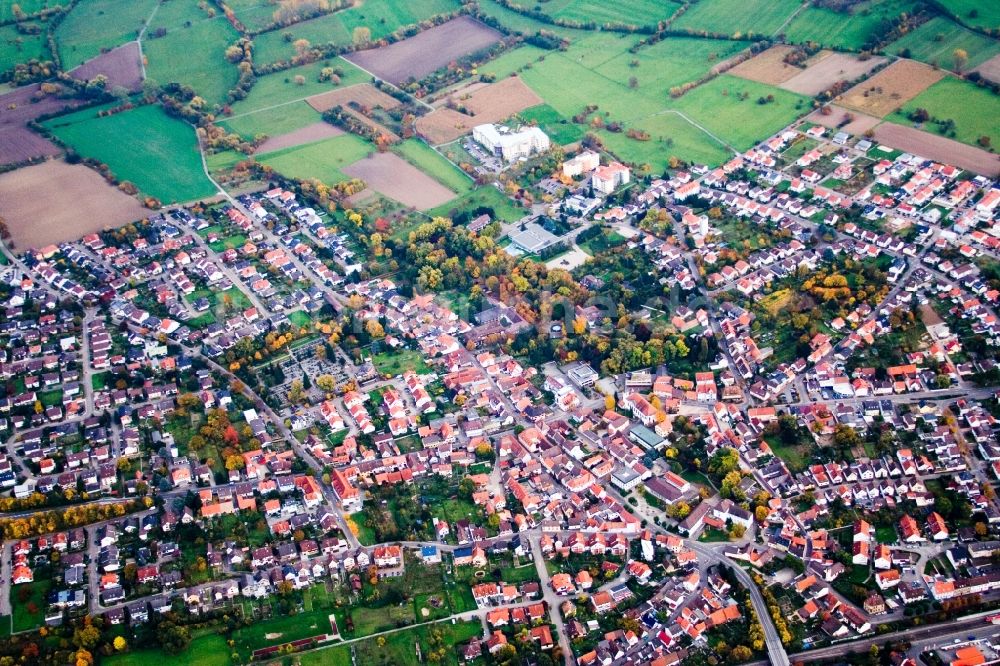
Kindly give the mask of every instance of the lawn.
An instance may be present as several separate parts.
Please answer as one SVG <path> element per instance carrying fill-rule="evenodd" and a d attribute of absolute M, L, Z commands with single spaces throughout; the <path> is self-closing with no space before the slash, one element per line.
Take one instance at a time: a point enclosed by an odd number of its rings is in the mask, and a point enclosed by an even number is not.
<path fill-rule="evenodd" d="M 470 210 L 480 207 L 490 207 L 494 212 L 494 219 L 498 218 L 504 221 L 511 222 L 517 221 L 526 215 L 527 211 L 519 207 L 508 197 L 492 186 L 483 186 L 475 189 L 462 196 L 428 212 L 431 216 L 442 216 L 449 217 L 463 210 Z"/>
<path fill-rule="evenodd" d="M 222 15 L 213 19 L 199 18 L 189 26 L 183 25 L 168 29 L 166 36 L 153 39 L 147 37 L 143 41 L 143 53 L 147 61 L 147 76 L 160 83 L 177 82 L 190 86 L 210 104 L 220 104 L 226 101 L 227 92 L 235 86 L 239 77 L 237 67 L 224 58 L 225 49 L 237 40 L 238 34 Z M 173 0 L 163 8 L 178 4 L 181 0 Z M 158 13 L 151 29 L 158 24 L 161 17 Z"/>
<path fill-rule="evenodd" d="M 315 45 L 331 43 L 339 45 L 347 45 L 352 43 L 354 28 L 367 26 L 371 32 L 371 40 L 378 40 L 394 32 L 401 27 L 412 25 L 438 14 L 452 12 L 460 7 L 458 0 L 423 0 L 418 3 L 396 1 L 357 3 L 354 7 L 280 29 L 261 34 L 255 40 L 255 62 L 262 64 L 288 60 L 295 55 L 294 40 L 305 39 Z"/>
<path fill-rule="evenodd" d="M 185 202 L 213 195 L 216 190 L 203 172 L 194 129 L 182 121 L 169 117 L 159 106 L 146 106 L 102 118 L 97 118 L 93 108 L 46 121 L 45 125 L 61 140 L 82 155 L 104 162 L 118 179 L 132 182 L 144 193 L 159 199 L 163 204 Z"/>
<path fill-rule="evenodd" d="M 829 8 L 810 5 L 800 12 L 788 25 L 784 30 L 787 40 L 792 43 L 803 43 L 811 41 L 830 47 L 858 50 L 873 38 L 879 36 L 884 29 L 884 21 L 897 18 L 902 12 L 910 12 L 914 4 L 914 0 L 873 0 L 855 5 L 851 13 L 839 12 Z"/>
<path fill-rule="evenodd" d="M 98 55 L 104 50 L 115 47 L 135 39 L 145 22 L 159 4 L 158 0 L 81 0 L 65 17 L 55 30 L 55 37 L 63 69 L 68 70 Z"/>
<path fill-rule="evenodd" d="M 409 162 L 458 194 L 464 194 L 470 192 L 474 186 L 474 181 L 457 167 L 420 139 L 414 138 L 403 141 L 392 149 Z"/>
<path fill-rule="evenodd" d="M 699 542 L 723 542 L 731 540 L 727 532 L 710 527 L 706 527 L 702 532 L 698 539 Z"/>
<path fill-rule="evenodd" d="M 44 616 L 47 605 L 47 596 L 52 585 L 52 578 L 38 577 L 35 582 L 12 586 L 10 593 L 10 600 L 13 618 L 13 633 L 36 629 L 44 624 Z M 21 593 L 27 595 L 22 602 Z"/>
<path fill-rule="evenodd" d="M 413 350 L 401 349 L 378 354 L 373 357 L 373 362 L 378 371 L 383 374 L 400 375 L 410 369 L 420 375 L 430 371 L 421 352 Z"/>
<path fill-rule="evenodd" d="M 941 0 L 941 4 L 947 8 L 965 23 L 982 28 L 995 29 L 1000 29 L 1000 4 L 993 2 L 983 2 L 983 0 Z M 975 12 L 976 16 L 970 16 L 971 12 Z"/>
<path fill-rule="evenodd" d="M 877 542 L 881 544 L 891 544 L 898 541 L 898 536 L 894 527 L 892 525 L 888 526 L 876 527 L 875 534 Z"/>
<path fill-rule="evenodd" d="M 805 470 L 808 466 L 811 459 L 811 453 L 808 446 L 797 444 L 784 444 L 779 437 L 775 436 L 765 438 L 768 444 L 774 454 L 786 463 L 792 473 L 797 473 Z"/>
<path fill-rule="evenodd" d="M 675 107 L 686 114 L 740 151 L 748 149 L 811 110 L 808 98 L 767 85 L 723 75 L 691 91 L 678 100 Z M 774 101 L 762 105 L 757 101 L 772 94 Z"/>
<path fill-rule="evenodd" d="M 193 639 L 187 649 L 181 654 L 168 656 L 160 650 L 153 649 L 139 650 L 122 654 L 115 654 L 101 658 L 101 663 L 110 666 L 145 666 L 149 664 L 168 659 L 179 666 L 228 666 L 231 662 L 229 648 L 224 637 L 216 634 L 207 634 Z"/>
<path fill-rule="evenodd" d="M 537 125 L 547 134 L 553 143 L 562 146 L 574 143 L 582 139 L 584 134 L 583 128 L 563 116 L 548 104 L 540 104 L 520 112 L 517 116 L 525 123 Z"/>
<path fill-rule="evenodd" d="M 932 120 L 952 119 L 955 123 L 955 139 L 966 144 L 976 145 L 979 138 L 983 136 L 990 137 L 994 145 L 1000 142 L 1000 98 L 987 90 L 961 80 L 948 76 L 933 85 L 908 103 L 898 112 L 890 115 L 887 119 L 899 124 L 913 125 L 907 116 L 916 109 L 921 108 L 926 109 Z M 931 133 L 938 133 L 938 125 L 933 122 L 926 122 L 922 128 Z"/>
<path fill-rule="evenodd" d="M 32 59 L 44 60 L 48 58 L 44 31 L 37 35 L 21 35 L 14 25 L 0 26 L 0 72 L 4 72 L 12 68 L 16 65 Z"/>
<path fill-rule="evenodd" d="M 377 542 L 375 534 L 373 529 L 365 524 L 365 519 L 366 515 L 363 510 L 356 513 L 351 514 L 347 517 L 349 521 L 353 523 L 357 528 L 356 536 L 362 545 L 373 545 Z"/>
<path fill-rule="evenodd" d="M 332 184 L 349 179 L 340 169 L 357 161 L 374 151 L 374 146 L 356 135 L 345 134 L 316 142 L 288 148 L 257 156 L 258 162 L 270 166 L 283 175 L 294 178 L 316 178 L 328 184 Z"/>
<path fill-rule="evenodd" d="M 1000 53 L 1000 43 L 963 27 L 946 18 L 934 17 L 886 47 L 885 52 L 901 56 L 907 50 L 911 58 L 946 69 L 955 70 L 956 64 L 953 55 L 956 49 L 966 50 L 968 60 L 962 71 L 969 71 L 992 57 Z"/>
<path fill-rule="evenodd" d="M 384 635 L 385 645 L 379 646 L 377 638 L 353 643 L 357 664 L 416 666 L 423 662 L 417 658 L 416 645 L 420 645 L 420 652 L 425 658 L 428 653 L 444 648 L 445 656 L 437 663 L 454 666 L 460 663 L 457 647 L 482 634 L 482 625 L 477 619 L 452 624 L 448 620 L 411 628 Z M 305 653 L 298 657 L 301 666 L 348 666 L 352 663 L 349 648 L 345 646 L 335 646 Z"/>
<path fill-rule="evenodd" d="M 246 98 L 232 104 L 232 114 L 237 116 L 299 100 L 337 88 L 370 81 L 370 76 L 342 57 L 320 61 L 259 77 Z M 340 81 L 339 86 L 330 81 L 320 81 L 320 72 L 327 67 L 333 68 Z M 302 84 L 296 83 L 296 76 L 303 76 Z"/>
<path fill-rule="evenodd" d="M 795 11 L 801 4 L 795 0 L 702 0 L 690 6 L 686 13 L 673 23 L 673 28 L 700 30 L 729 35 L 746 34 L 750 33 L 771 35 L 778 31 L 782 25 Z"/>
<path fill-rule="evenodd" d="M 667 19 L 678 9 L 679 5 L 669 1 L 653 0 L 631 0 L 627 3 L 607 2 L 600 0 L 550 0 L 544 4 L 539 5 L 542 11 L 553 18 L 583 24 L 595 24 L 599 26 L 608 23 L 618 23 L 635 26 L 654 26 L 659 22 Z"/>

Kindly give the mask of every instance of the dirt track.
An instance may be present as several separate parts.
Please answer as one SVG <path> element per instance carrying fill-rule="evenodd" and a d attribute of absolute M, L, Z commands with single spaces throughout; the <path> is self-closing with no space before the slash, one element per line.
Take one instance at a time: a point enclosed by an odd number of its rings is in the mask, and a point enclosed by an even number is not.
<path fill-rule="evenodd" d="M 384 47 L 359 51 L 346 56 L 347 59 L 379 77 L 397 85 L 401 85 L 412 78 L 418 80 L 460 57 L 490 46 L 502 38 L 501 33 L 467 16 L 462 16 L 419 33 L 412 37 Z"/>
<path fill-rule="evenodd" d="M 95 171 L 82 165 L 70 165 L 60 160 L 51 160 L 44 163 L 23 168 L 0 175 L 0 199 L 3 203 L 3 213 L 16 248 L 20 250 L 73 240 L 93 232 L 122 225 L 148 216 L 151 212 L 144 208 L 132 197 L 111 186 Z"/>

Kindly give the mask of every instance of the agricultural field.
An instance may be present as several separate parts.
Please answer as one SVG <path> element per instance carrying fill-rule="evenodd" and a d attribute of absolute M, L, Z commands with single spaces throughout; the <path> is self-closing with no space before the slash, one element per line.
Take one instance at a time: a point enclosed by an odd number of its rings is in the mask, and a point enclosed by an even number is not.
<path fill-rule="evenodd" d="M 884 117 L 902 106 L 942 78 L 944 74 L 923 64 L 911 61 L 899 60 L 879 72 L 872 77 L 848 90 L 838 101 L 842 106 L 874 116 Z"/>
<path fill-rule="evenodd" d="M 976 27 L 995 30 L 1000 29 L 1000 4 L 989 2 L 982 2 L 982 0 L 941 0 L 941 4 L 949 10 L 963 22 Z"/>
<path fill-rule="evenodd" d="M 518 77 L 509 77 L 498 82 L 477 89 L 467 95 L 460 90 L 455 92 L 452 97 L 467 109 L 469 114 L 446 108 L 439 108 L 416 120 L 416 129 L 434 145 L 450 142 L 471 131 L 472 127 L 482 123 L 499 122 L 522 110 L 539 104 L 543 101 L 535 92 Z"/>
<path fill-rule="evenodd" d="M 404 141 L 392 149 L 413 165 L 429 175 L 452 191 L 462 194 L 472 189 L 473 183 L 471 178 L 433 149 L 421 140 L 415 138 Z"/>
<path fill-rule="evenodd" d="M 954 121 L 954 139 L 963 143 L 978 145 L 980 137 L 989 137 L 990 141 L 986 145 L 1000 145 L 1000 98 L 987 90 L 949 76 L 929 87 L 922 93 L 908 102 L 899 112 L 891 115 L 886 119 L 902 124 L 912 124 L 908 115 L 919 108 L 925 109 L 931 117 L 931 121 L 924 123 L 923 129 L 932 133 L 939 133 L 939 126 L 934 120 L 940 121 L 949 119 Z"/>
<path fill-rule="evenodd" d="M 874 140 L 897 149 L 918 154 L 929 159 L 954 165 L 960 168 L 991 177 L 1000 176 L 1000 161 L 995 154 L 975 146 L 964 144 L 937 134 L 890 122 L 884 122 L 874 129 Z"/>
<path fill-rule="evenodd" d="M 875 56 L 862 60 L 852 55 L 841 53 L 830 53 L 818 59 L 804 70 L 787 80 L 780 85 L 783 89 L 809 96 L 815 96 L 842 81 L 853 81 L 864 75 L 885 62 L 885 58 Z"/>
<path fill-rule="evenodd" d="M 802 68 L 787 64 L 784 60 L 786 56 L 793 52 L 794 48 L 787 45 L 778 44 L 733 67 L 727 73 L 746 79 L 772 85 L 778 85 L 803 72 Z"/>
<path fill-rule="evenodd" d="M 81 0 L 65 17 L 54 32 L 63 69 L 70 69 L 98 55 L 104 50 L 118 46 L 128 41 L 136 39 L 144 23 L 158 7 L 158 0 Z"/>
<path fill-rule="evenodd" d="M 797 14 L 784 30 L 786 39 L 793 43 L 815 42 L 824 46 L 852 50 L 859 50 L 872 39 L 879 36 L 885 29 L 886 21 L 897 19 L 902 12 L 911 13 L 915 0 L 870 0 L 855 5 L 850 13 L 840 12 L 825 7 L 809 6 Z"/>
<path fill-rule="evenodd" d="M 58 159 L 0 174 L 0 198 L 4 203 L 4 216 L 14 244 L 19 248 L 39 247 L 76 239 L 92 232 L 115 227 L 141 219 L 150 213 L 137 200 L 108 184 L 97 172 L 82 165 L 69 165 Z M 44 219 L 46 224 L 38 224 L 39 219 Z"/>
<path fill-rule="evenodd" d="M 387 46 L 359 51 L 347 56 L 348 60 L 379 77 L 396 85 L 400 85 L 410 80 L 419 80 L 460 57 L 487 48 L 501 39 L 501 33 L 467 16 L 462 16 L 421 32 L 414 36 Z"/>
<path fill-rule="evenodd" d="M 935 17 L 885 47 L 887 53 L 910 57 L 916 60 L 954 71 L 967 71 L 972 69 L 1000 53 L 1000 42 L 967 29 L 945 18 Z M 953 54 L 959 49 L 964 50 L 967 55 L 967 62 L 957 62 Z"/>
<path fill-rule="evenodd" d="M 137 42 L 128 42 L 89 60 L 85 63 L 73 69 L 69 74 L 78 80 L 87 81 L 99 75 L 104 75 L 107 80 L 107 86 L 113 89 L 117 86 L 121 86 L 131 91 L 140 90 L 142 83 L 142 70 L 141 66 L 142 56 Z"/>
<path fill-rule="evenodd" d="M 349 179 L 342 169 L 374 152 L 374 146 L 355 135 L 346 134 L 301 146 L 292 147 L 256 156 L 259 162 L 270 166 L 280 173 L 293 178 L 319 178 L 323 183 L 331 184 Z"/>
<path fill-rule="evenodd" d="M 671 0 L 633 0 L 627 3 L 603 2 L 599 0 L 550 0 L 540 5 L 541 11 L 555 19 L 582 24 L 594 24 L 598 26 L 610 23 L 617 23 L 636 26 L 649 26 L 668 19 L 681 5 Z"/>
<path fill-rule="evenodd" d="M 426 210 L 440 206 L 455 198 L 455 193 L 425 173 L 394 153 L 375 153 L 341 169 L 349 177 L 361 179 L 373 190 L 406 206 L 421 210 Z"/>
<path fill-rule="evenodd" d="M 256 152 L 263 153 L 273 152 L 278 150 L 310 143 L 324 139 L 343 135 L 344 131 L 337 127 L 323 121 L 319 121 L 285 133 L 281 133 L 273 137 L 269 138 L 258 147 Z"/>
<path fill-rule="evenodd" d="M 106 163 L 116 178 L 134 183 L 142 193 L 156 198 L 164 203 L 190 201 L 215 194 L 215 188 L 204 174 L 194 129 L 182 121 L 170 117 L 157 106 L 146 106 L 99 119 L 92 108 L 50 120 L 44 123 L 58 138 L 82 155 Z"/>
<path fill-rule="evenodd" d="M 460 6 L 459 0 L 421 0 L 421 2 L 377 2 L 357 3 L 354 7 L 262 34 L 255 38 L 255 62 L 265 64 L 288 60 L 295 55 L 294 40 L 305 39 L 314 44 L 334 43 L 340 45 L 352 44 L 354 28 L 365 27 L 370 28 L 372 41 L 376 41 L 403 27 L 415 24 L 432 16 L 457 10 Z"/>
<path fill-rule="evenodd" d="M 797 0 L 703 0 L 692 5 L 671 27 L 681 29 L 704 30 L 709 32 L 733 36 L 751 34 L 772 35 L 780 30 L 783 25 L 801 5 Z"/>
<path fill-rule="evenodd" d="M 33 59 L 44 60 L 48 59 L 44 33 L 36 35 L 24 35 L 19 33 L 15 25 L 0 26 L 0 73 L 11 69 L 17 64 Z"/>
<path fill-rule="evenodd" d="M 153 39 L 143 39 L 143 51 L 147 61 L 147 76 L 160 83 L 177 82 L 190 86 L 210 104 L 222 104 L 226 99 L 226 94 L 237 82 L 239 75 L 236 66 L 225 59 L 224 51 L 238 39 L 238 33 L 221 15 L 213 19 L 199 18 L 189 26 L 170 28 L 165 36 Z M 175 0 L 164 7 L 179 1 Z"/>

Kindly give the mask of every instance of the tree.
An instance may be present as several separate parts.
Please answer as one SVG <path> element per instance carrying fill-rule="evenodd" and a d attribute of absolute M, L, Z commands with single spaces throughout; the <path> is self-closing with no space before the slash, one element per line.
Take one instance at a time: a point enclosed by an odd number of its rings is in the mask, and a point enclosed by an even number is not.
<path fill-rule="evenodd" d="M 471 499 L 472 495 L 475 490 L 475 484 L 470 478 L 466 477 L 461 480 L 458 486 L 458 492 L 459 496 L 465 499 Z"/>
<path fill-rule="evenodd" d="M 371 39 L 371 29 L 365 26 L 359 26 L 354 29 L 352 36 L 352 41 L 355 46 L 363 46 L 368 44 Z"/>
<path fill-rule="evenodd" d="M 365 324 L 365 329 L 369 336 L 370 336 L 374 339 L 379 339 L 384 338 L 385 335 L 383 327 L 380 322 L 374 319 L 369 319 Z"/>
<path fill-rule="evenodd" d="M 293 80 L 296 85 L 303 86 L 305 83 L 305 77 L 302 75 L 296 75 Z"/>
<path fill-rule="evenodd" d="M 955 71 L 960 72 L 964 69 L 968 61 L 968 54 L 964 49 L 958 48 L 953 51 L 953 59 Z"/>
<path fill-rule="evenodd" d="M 633 76 L 630 76 L 628 80 L 628 84 L 629 88 L 634 89 L 638 88 L 638 81 L 637 77 Z"/>
<path fill-rule="evenodd" d="M 125 638 L 121 636 L 116 636 L 113 642 L 113 646 L 116 651 L 120 652 L 124 651 L 127 647 L 127 642 Z"/>
<path fill-rule="evenodd" d="M 303 383 L 301 379 L 294 379 L 291 383 L 287 396 L 289 402 L 296 404 L 301 402 L 304 400 L 305 396 Z"/>

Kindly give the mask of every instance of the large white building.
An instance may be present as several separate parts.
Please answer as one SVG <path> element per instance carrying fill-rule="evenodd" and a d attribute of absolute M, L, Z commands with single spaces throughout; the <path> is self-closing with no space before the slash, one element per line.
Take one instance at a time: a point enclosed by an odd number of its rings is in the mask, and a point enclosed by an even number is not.
<path fill-rule="evenodd" d="M 512 131 L 508 128 L 491 124 L 484 124 L 473 127 L 473 139 L 494 155 L 510 162 L 546 151 L 550 148 L 550 140 L 544 132 L 536 127 L 523 127 L 516 131 Z"/>
<path fill-rule="evenodd" d="M 599 154 L 589 150 L 583 152 L 568 160 L 563 162 L 562 169 L 564 175 L 571 178 L 593 171 L 600 166 L 600 158 Z"/>
<path fill-rule="evenodd" d="M 603 194 L 608 195 L 620 186 L 630 182 L 630 169 L 619 162 L 614 162 L 608 165 L 598 167 L 593 173 L 591 180 L 594 190 Z"/>

